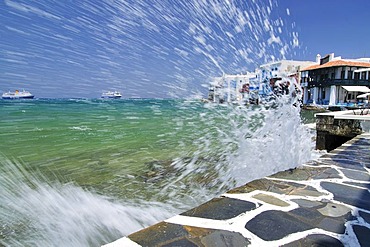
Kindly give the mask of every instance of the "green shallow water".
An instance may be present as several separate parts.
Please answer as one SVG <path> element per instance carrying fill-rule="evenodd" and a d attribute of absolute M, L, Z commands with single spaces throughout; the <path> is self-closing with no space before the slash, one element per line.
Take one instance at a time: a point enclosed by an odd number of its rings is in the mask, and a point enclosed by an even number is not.
<path fill-rule="evenodd" d="M 0 101 L 0 111 L 1 115 L 0 126 L 0 151 L 6 158 L 19 160 L 34 168 L 49 169 L 61 174 L 68 174 L 72 177 L 76 176 L 76 171 L 85 172 L 89 175 L 101 170 L 109 171 L 116 168 L 137 171 L 143 169 L 143 164 L 158 160 L 170 160 L 185 154 L 190 154 L 198 149 L 194 142 L 204 135 L 212 134 L 215 126 L 223 126 L 224 117 L 204 107 L 201 103 L 193 102 L 187 103 L 183 101 L 146 99 L 142 100 L 87 100 L 41 99 L 29 101 Z M 313 121 L 313 112 L 302 112 L 303 121 L 308 123 Z M 208 118 L 212 115 L 212 121 Z M 213 133 L 217 138 L 217 133 Z"/>
<path fill-rule="evenodd" d="M 186 102 L 178 100 L 156 100 L 152 99 L 136 100 L 105 100 L 41 99 L 28 101 L 0 101 L 0 108 L 1 117 L 0 124 L 0 150 L 3 156 L 11 160 L 20 161 L 31 168 L 40 170 L 50 178 L 56 177 L 63 182 L 73 181 L 82 186 L 90 186 L 95 188 L 104 187 L 108 184 L 117 182 L 117 178 L 139 176 L 148 172 L 148 164 L 158 161 L 169 162 L 178 157 L 193 156 L 205 141 L 199 142 L 204 137 L 213 140 L 207 152 L 217 152 L 219 133 L 225 119 L 217 110 L 205 108 L 203 104 L 198 102 Z M 302 112 L 304 122 L 310 122 L 313 118 L 312 112 Z M 226 107 L 219 111 L 229 111 Z M 225 131 L 229 126 L 225 125 Z"/>
<path fill-rule="evenodd" d="M 47 179 L 68 182 L 72 181 L 83 187 L 96 190 L 103 194 L 111 193 L 115 196 L 123 197 L 132 196 L 137 196 L 137 191 L 146 190 L 140 186 L 132 186 L 139 179 L 146 179 L 150 176 L 158 175 L 152 170 L 157 166 L 169 165 L 176 157 L 191 157 L 204 143 L 203 136 L 211 135 L 206 138 L 213 139 L 214 152 L 217 152 L 217 141 L 218 135 L 213 126 L 221 123 L 225 119 L 211 109 L 205 108 L 203 104 L 198 102 L 187 102 L 175 100 L 87 100 L 42 99 L 27 101 L 0 101 L 1 118 L 0 123 L 0 149 L 3 156 L 8 159 L 22 162 L 30 169 L 37 170 L 43 174 Z M 208 119 L 213 113 L 212 122 Z M 213 152 L 211 147 L 207 152 Z M 127 183 L 131 184 L 128 190 Z"/>

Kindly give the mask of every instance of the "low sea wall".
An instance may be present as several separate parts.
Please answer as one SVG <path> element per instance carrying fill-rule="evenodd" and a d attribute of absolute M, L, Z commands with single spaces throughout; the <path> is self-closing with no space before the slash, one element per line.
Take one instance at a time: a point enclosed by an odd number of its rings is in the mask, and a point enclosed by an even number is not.
<path fill-rule="evenodd" d="M 349 139 L 317 160 L 311 161 L 296 168 L 253 181 L 243 186 L 234 189 L 195 208 L 108 244 L 104 247 L 133 246 L 262 246 L 366 246 L 370 241 L 370 196 L 369 192 L 370 184 L 370 133 L 358 129 L 362 122 L 368 120 L 348 118 L 349 122 L 343 121 L 349 116 L 339 117 L 324 113 L 318 115 L 316 124 L 319 129 L 318 134 L 328 134 L 323 137 L 325 144 L 335 142 L 326 140 L 330 136 L 344 136 Z"/>
<path fill-rule="evenodd" d="M 326 150 L 330 151 L 336 148 L 347 141 L 360 134 L 364 131 L 368 131 L 368 124 L 370 124 L 370 120 L 369 109 L 360 109 L 356 110 L 338 111 L 322 113 L 315 114 L 316 122 L 316 149 L 321 150 Z"/>

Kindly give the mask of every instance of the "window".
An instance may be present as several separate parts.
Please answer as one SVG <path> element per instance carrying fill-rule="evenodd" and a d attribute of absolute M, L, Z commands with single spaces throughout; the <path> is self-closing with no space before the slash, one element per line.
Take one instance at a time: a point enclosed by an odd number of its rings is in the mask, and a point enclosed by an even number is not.
<path fill-rule="evenodd" d="M 345 77 L 345 71 L 343 69 L 341 72 L 341 79 L 344 79 Z"/>
<path fill-rule="evenodd" d="M 366 80 L 366 72 L 362 72 L 361 76 L 361 80 Z"/>
<path fill-rule="evenodd" d="M 348 71 L 348 75 L 347 79 L 352 79 L 353 77 L 352 78 L 353 72 L 354 71 Z"/>

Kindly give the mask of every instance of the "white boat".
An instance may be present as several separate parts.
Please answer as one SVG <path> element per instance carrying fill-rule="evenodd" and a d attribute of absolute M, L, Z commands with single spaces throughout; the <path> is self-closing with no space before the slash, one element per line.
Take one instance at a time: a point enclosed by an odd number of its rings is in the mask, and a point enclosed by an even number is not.
<path fill-rule="evenodd" d="M 109 91 L 107 92 L 103 92 L 102 96 L 100 97 L 103 98 L 111 98 L 115 99 L 123 97 L 122 96 L 120 92 L 116 91 L 112 92 L 114 91 Z"/>
<path fill-rule="evenodd" d="M 24 90 L 22 91 L 16 90 L 13 92 L 9 92 L 11 91 L 2 94 L 2 99 L 32 99 L 35 97 L 29 92 Z"/>

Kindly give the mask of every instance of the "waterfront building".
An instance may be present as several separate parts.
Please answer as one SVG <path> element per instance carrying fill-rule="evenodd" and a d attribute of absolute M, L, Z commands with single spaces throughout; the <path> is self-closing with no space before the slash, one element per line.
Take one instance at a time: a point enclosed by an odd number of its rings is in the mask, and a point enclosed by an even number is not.
<path fill-rule="evenodd" d="M 260 94 L 263 97 L 270 94 L 272 89 L 275 94 L 282 90 L 282 88 L 279 89 L 278 87 L 286 87 L 287 81 L 288 78 L 289 84 L 293 77 L 296 83 L 299 84 L 300 80 L 300 72 L 301 68 L 304 68 L 309 66 L 315 64 L 315 62 L 309 61 L 285 60 L 280 60 L 261 65 L 259 68 L 260 73 L 259 74 L 259 79 L 262 83 L 261 88 L 264 90 L 260 90 Z"/>
<path fill-rule="evenodd" d="M 220 77 L 212 78 L 209 89 L 208 96 L 208 100 L 215 103 L 225 103 L 223 102 L 232 103 L 243 103 L 244 100 L 249 97 L 249 95 L 251 92 L 259 89 L 259 85 L 257 81 L 257 72 L 246 72 L 248 73 L 234 75 L 224 74 Z"/>
<path fill-rule="evenodd" d="M 260 101 L 260 99 L 272 93 L 273 88 L 277 81 L 280 81 L 284 78 L 294 77 L 299 84 L 300 80 L 300 68 L 315 64 L 316 62 L 308 61 L 280 60 L 273 62 L 267 63 L 260 66 L 253 72 L 248 72 L 244 74 L 232 75 L 225 74 L 220 77 L 212 78 L 208 93 L 208 100 L 212 102 L 223 103 L 223 102 L 232 103 L 238 102 L 239 103 L 249 103 L 245 101 Z"/>
<path fill-rule="evenodd" d="M 343 59 L 340 57 L 335 57 L 333 52 L 323 57 L 317 55 L 316 60 L 316 64 L 306 67 L 301 70 L 301 86 L 303 89 L 303 104 L 336 105 L 356 104 L 358 100 L 357 96 L 364 93 L 370 92 L 369 86 L 370 86 L 370 58 L 350 59 Z"/>
<path fill-rule="evenodd" d="M 261 72 L 260 75 L 260 80 L 266 82 L 281 80 L 283 78 L 296 77 L 298 84 L 300 80 L 300 70 L 309 66 L 315 64 L 315 62 L 309 61 L 284 60 L 279 60 L 279 61 L 269 63 L 261 65 L 259 68 Z"/>

